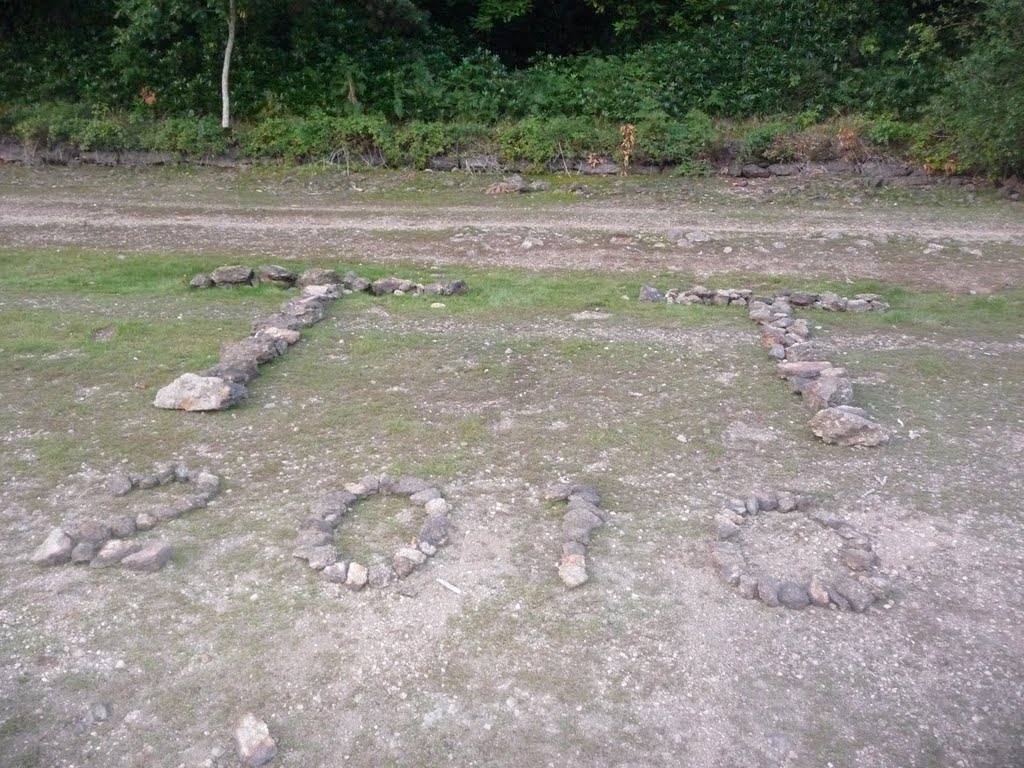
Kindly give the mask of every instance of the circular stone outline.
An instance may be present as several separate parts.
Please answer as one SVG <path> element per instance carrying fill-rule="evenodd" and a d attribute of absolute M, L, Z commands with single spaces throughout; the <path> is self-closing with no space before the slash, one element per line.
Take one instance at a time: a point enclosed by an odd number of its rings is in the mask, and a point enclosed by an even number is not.
<path fill-rule="evenodd" d="M 420 478 L 409 476 L 394 478 L 386 475 L 367 475 L 357 483 L 346 484 L 343 491 L 328 492 L 319 499 L 313 512 L 300 523 L 298 531 L 298 545 L 292 553 L 296 559 L 303 560 L 326 581 L 345 585 L 355 592 L 367 585 L 380 588 L 392 582 L 395 578 L 404 579 L 425 563 L 448 541 L 450 505 L 439 488 Z M 368 567 L 356 561 L 344 561 L 334 542 L 334 536 L 344 517 L 360 502 L 374 495 L 407 497 L 414 506 L 423 506 L 426 516 L 414 541 L 396 549 L 390 564 L 382 563 Z"/>
<path fill-rule="evenodd" d="M 890 583 L 879 574 L 880 561 L 874 550 L 874 541 L 846 520 L 831 513 L 812 509 L 811 500 L 788 492 L 772 492 L 751 494 L 746 500 L 732 499 L 725 508 L 715 516 L 717 542 L 711 546 L 711 562 L 722 582 L 738 589 L 743 598 L 759 600 L 769 607 L 785 607 L 796 611 L 811 606 L 842 611 L 864 612 L 875 602 L 886 597 Z M 795 512 L 832 531 L 841 538 L 840 560 L 848 574 L 829 579 L 816 572 L 808 582 L 800 583 L 750 571 L 746 556 L 738 542 L 744 529 L 750 530 L 749 523 L 761 513 L 776 511 L 783 514 Z"/>

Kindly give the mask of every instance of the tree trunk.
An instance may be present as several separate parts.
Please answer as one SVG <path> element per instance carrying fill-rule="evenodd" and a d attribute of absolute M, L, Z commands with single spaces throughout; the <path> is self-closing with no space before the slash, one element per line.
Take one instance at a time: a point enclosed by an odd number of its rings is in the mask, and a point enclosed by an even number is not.
<path fill-rule="evenodd" d="M 222 128 L 226 130 L 231 128 L 230 107 L 229 80 L 231 56 L 233 51 L 236 29 L 236 0 L 229 0 L 228 23 L 228 36 L 225 49 L 221 81 L 222 99 Z"/>

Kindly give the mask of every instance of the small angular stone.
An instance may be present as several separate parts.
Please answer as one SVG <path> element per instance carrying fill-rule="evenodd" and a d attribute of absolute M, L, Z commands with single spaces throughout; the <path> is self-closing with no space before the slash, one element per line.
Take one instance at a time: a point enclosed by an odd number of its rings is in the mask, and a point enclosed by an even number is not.
<path fill-rule="evenodd" d="M 126 495 L 134 488 L 130 477 L 127 472 L 116 472 L 107 478 L 106 487 L 107 491 L 113 496 L 117 497 Z"/>
<path fill-rule="evenodd" d="M 239 760 L 245 768 L 257 768 L 269 762 L 277 753 L 277 747 L 274 739 L 270 736 L 267 724 L 250 711 L 241 718 L 235 730 L 235 736 L 236 748 Z"/>
<path fill-rule="evenodd" d="M 436 488 L 430 487 L 423 490 L 411 494 L 409 499 L 410 503 L 422 506 L 433 500 L 440 498 L 442 493 Z"/>
<path fill-rule="evenodd" d="M 348 571 L 345 583 L 348 587 L 354 591 L 358 591 L 364 587 L 368 580 L 368 569 L 363 565 L 356 562 L 349 563 Z"/>
<path fill-rule="evenodd" d="M 601 518 L 584 508 L 576 507 L 578 508 L 568 509 L 562 520 L 574 526 L 584 527 L 590 530 L 601 526 L 603 522 Z"/>
<path fill-rule="evenodd" d="M 580 499 L 595 505 L 599 506 L 601 502 L 601 498 L 599 492 L 591 486 L 585 485 L 574 485 L 568 498 L 569 502 L 575 499 Z"/>
<path fill-rule="evenodd" d="M 788 513 L 797 509 L 797 501 L 794 495 L 788 492 L 778 492 L 776 495 L 777 503 L 779 511 Z"/>
<path fill-rule="evenodd" d="M 716 517 L 716 534 L 720 540 L 729 540 L 733 539 L 739 535 L 741 528 L 733 522 L 720 515 Z"/>
<path fill-rule="evenodd" d="M 779 583 L 776 579 L 769 577 L 760 577 L 758 580 L 758 598 L 766 605 L 772 607 L 777 607 L 780 605 L 779 596 Z"/>
<path fill-rule="evenodd" d="M 252 284 L 255 276 L 253 271 L 250 267 L 238 265 L 217 267 L 210 276 L 211 280 L 218 286 L 229 285 Z"/>
<path fill-rule="evenodd" d="M 71 558 L 74 545 L 72 540 L 61 528 L 54 528 L 44 541 L 33 553 L 31 560 L 35 565 L 56 565 L 68 562 Z"/>
<path fill-rule="evenodd" d="M 186 373 L 167 386 L 159 390 L 154 401 L 155 407 L 163 409 L 178 409 L 188 411 L 204 411 L 221 410 L 232 407 L 248 395 L 244 385 L 226 381 L 219 377 L 205 377 L 190 373 Z"/>
<path fill-rule="evenodd" d="M 546 487 L 543 493 L 543 499 L 547 501 L 562 501 L 567 500 L 572 490 L 572 485 L 565 483 L 556 483 Z"/>
<path fill-rule="evenodd" d="M 560 578 L 567 587 L 572 588 L 578 587 L 585 583 L 590 579 L 586 569 L 586 560 L 584 555 L 563 555 L 558 568 L 558 573 Z"/>
<path fill-rule="evenodd" d="M 396 576 L 395 572 L 389 564 L 383 563 L 378 563 L 373 565 L 368 569 L 367 576 L 367 582 L 371 587 L 378 588 L 383 588 L 392 582 Z"/>
<path fill-rule="evenodd" d="M 146 531 L 150 530 L 156 526 L 159 520 L 151 514 L 143 512 L 137 515 L 135 519 L 136 529 L 139 531 Z"/>
<path fill-rule="evenodd" d="M 645 302 L 650 302 L 655 303 L 665 301 L 665 295 L 655 287 L 646 284 L 641 287 L 640 292 L 638 297 L 638 301 Z"/>
<path fill-rule="evenodd" d="M 437 519 L 442 521 L 449 510 L 448 502 L 443 499 L 436 499 L 429 502 L 425 505 L 425 510 L 428 516 L 428 521 Z M 447 525 L 445 522 L 445 532 L 447 532 Z M 441 542 L 432 542 L 436 544 Z"/>
<path fill-rule="evenodd" d="M 846 578 L 840 578 L 835 581 L 830 592 L 834 602 L 837 597 L 843 599 L 854 612 L 863 612 L 873 603 L 874 598 L 869 590 L 852 579 Z"/>
<path fill-rule="evenodd" d="M 220 478 L 213 474 L 205 471 L 198 474 L 194 481 L 195 492 L 204 496 L 211 500 L 219 492 L 220 484 Z"/>
<path fill-rule="evenodd" d="M 392 559 L 392 568 L 399 579 L 403 579 L 410 575 L 415 569 L 415 563 L 403 556 L 397 555 Z"/>
<path fill-rule="evenodd" d="M 848 406 L 853 404 L 853 388 L 851 380 L 844 376 L 823 376 L 811 381 L 802 388 L 800 393 L 805 405 L 812 411 L 816 413 L 824 409 L 840 406 Z"/>
<path fill-rule="evenodd" d="M 396 556 L 404 557 L 412 562 L 416 566 L 421 565 L 426 562 L 427 556 L 418 549 L 410 547 L 403 547 L 396 552 Z"/>
<path fill-rule="evenodd" d="M 297 286 L 302 287 L 310 285 L 342 285 L 342 280 L 334 269 L 311 268 L 302 273 L 297 280 Z"/>
<path fill-rule="evenodd" d="M 755 599 L 758 595 L 758 578 L 748 574 L 742 574 L 740 578 L 738 586 L 739 594 L 746 599 Z"/>
<path fill-rule="evenodd" d="M 599 506 L 579 498 L 574 497 L 569 500 L 567 507 L 567 511 L 578 510 L 583 510 L 597 517 L 603 521 L 607 521 L 608 513 Z"/>
<path fill-rule="evenodd" d="M 110 540 L 96 553 L 89 565 L 94 568 L 103 568 L 115 565 L 119 563 L 129 555 L 133 554 L 141 549 L 141 545 L 137 543 L 123 540 Z"/>
<path fill-rule="evenodd" d="M 321 575 L 324 580 L 333 583 L 342 584 L 346 582 L 348 575 L 348 567 L 347 563 L 341 561 L 327 566 L 322 570 Z"/>
<path fill-rule="evenodd" d="M 81 542 L 75 545 L 71 553 L 71 562 L 78 564 L 85 564 L 91 561 L 96 554 L 97 546 L 90 542 Z"/>
<path fill-rule="evenodd" d="M 136 531 L 136 524 L 135 519 L 126 515 L 117 517 L 111 521 L 110 526 L 111 535 L 116 538 L 126 538 L 133 535 Z"/>
<path fill-rule="evenodd" d="M 829 588 L 820 575 L 815 574 L 811 579 L 807 587 L 808 596 L 812 604 L 819 607 L 828 607 L 830 600 Z"/>
<path fill-rule="evenodd" d="M 859 571 L 871 570 L 878 562 L 877 556 L 871 551 L 859 548 L 855 548 L 843 547 L 841 554 L 844 564 L 852 570 Z"/>
<path fill-rule="evenodd" d="M 411 496 L 414 494 L 433 488 L 428 482 L 420 478 L 405 476 L 407 477 L 400 477 L 393 481 L 391 488 L 391 493 L 398 495 Z"/>
<path fill-rule="evenodd" d="M 154 572 L 162 569 L 169 561 L 173 552 L 173 548 L 168 542 L 151 542 L 137 552 L 128 555 L 121 560 L 121 565 L 130 570 L 145 572 Z"/>
<path fill-rule="evenodd" d="M 742 576 L 742 567 L 737 563 L 729 563 L 718 568 L 718 578 L 724 583 L 731 586 L 738 586 Z"/>
<path fill-rule="evenodd" d="M 798 610 L 805 608 L 810 604 L 810 600 L 807 591 L 804 586 L 791 581 L 784 581 L 779 585 L 778 594 L 778 600 L 781 605 L 789 609 Z"/>
<path fill-rule="evenodd" d="M 818 411 L 808 424 L 813 433 L 827 443 L 843 446 L 855 446 L 874 447 L 886 444 L 889 440 L 889 433 L 879 423 L 871 419 L 860 409 L 844 406 L 838 406 Z"/>
<path fill-rule="evenodd" d="M 103 544 L 110 538 L 111 532 L 109 525 L 99 521 L 91 520 L 64 526 L 64 532 L 72 539 L 76 542 L 89 542 L 98 546 Z"/>

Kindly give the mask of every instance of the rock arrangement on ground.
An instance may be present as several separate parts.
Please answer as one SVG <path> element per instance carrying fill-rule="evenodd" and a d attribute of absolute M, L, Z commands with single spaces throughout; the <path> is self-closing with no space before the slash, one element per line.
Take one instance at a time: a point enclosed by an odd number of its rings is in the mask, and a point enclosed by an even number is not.
<path fill-rule="evenodd" d="M 550 190 L 551 184 L 545 181 L 538 181 L 526 182 L 520 175 L 513 175 L 502 180 L 491 184 L 485 189 L 485 194 L 490 195 L 495 195 L 540 192 Z"/>
<path fill-rule="evenodd" d="M 573 588 L 580 586 L 589 580 L 587 569 L 587 549 L 589 545 L 591 532 L 602 525 L 607 520 L 607 512 L 601 508 L 600 493 L 592 486 L 560 483 L 547 488 L 545 499 L 551 501 L 568 501 L 567 509 L 563 517 L 561 529 L 561 554 L 558 570 L 558 575 L 566 586 Z"/>
<path fill-rule="evenodd" d="M 301 296 L 284 301 L 277 314 L 255 320 L 250 337 L 224 344 L 217 364 L 203 372 L 184 374 L 158 391 L 154 403 L 157 408 L 190 411 L 217 411 L 232 408 L 248 396 L 247 384 L 257 375 L 259 366 L 270 362 L 285 354 L 289 348 L 300 340 L 300 329 L 310 327 L 324 319 L 329 304 L 346 293 L 368 291 L 378 296 L 388 294 L 461 295 L 469 290 L 464 280 L 423 285 L 394 277 L 371 281 L 351 271 L 340 277 L 334 270 L 314 268 L 294 278 L 293 284 L 302 290 Z M 274 281 L 286 287 L 294 273 L 269 264 L 254 271 L 250 267 L 234 266 L 220 267 L 209 276 L 197 276 L 192 282 L 193 287 L 234 284 L 253 284 L 253 280 Z"/>
<path fill-rule="evenodd" d="M 830 292 L 777 291 L 773 296 L 761 296 L 748 289 L 726 289 L 712 290 L 698 285 L 688 290 L 671 290 L 664 294 L 647 284 L 640 292 L 640 301 L 727 306 L 742 305 L 748 309 L 750 318 L 761 327 L 761 342 L 777 365 L 780 376 L 787 381 L 791 391 L 801 396 L 805 404 L 814 414 L 809 423 L 810 430 L 824 442 L 844 446 L 876 447 L 889 442 L 889 432 L 863 410 L 854 406 L 852 383 L 845 370 L 825 360 L 822 350 L 811 339 L 811 330 L 806 320 L 795 318 L 795 308 L 813 308 L 828 311 L 886 311 L 890 306 L 876 294 L 858 294 L 849 299 Z"/>
<path fill-rule="evenodd" d="M 721 581 L 738 589 L 743 598 L 759 600 L 769 607 L 784 607 L 795 610 L 813 606 L 842 611 L 864 612 L 877 600 L 885 599 L 892 585 L 878 571 L 880 564 L 870 537 L 859 531 L 846 520 L 827 512 L 815 510 L 809 498 L 782 491 L 751 494 L 747 499 L 732 499 L 715 518 L 716 542 L 711 546 L 710 560 Z M 801 514 L 835 533 L 842 541 L 839 553 L 841 572 L 828 574 L 816 573 L 805 581 L 778 578 L 770 574 L 752 572 L 743 548 L 748 536 L 756 536 L 754 521 L 766 514 Z"/>
<path fill-rule="evenodd" d="M 197 274 L 190 280 L 189 287 L 200 289 L 205 288 L 268 284 L 275 285 L 282 288 L 292 288 L 299 279 L 299 274 L 278 265 L 261 265 L 254 269 L 248 266 L 240 265 L 226 265 L 217 268 L 211 274 Z"/>
<path fill-rule="evenodd" d="M 137 571 L 155 571 L 163 569 L 174 550 L 168 542 L 158 541 L 143 544 L 129 540 L 137 533 L 151 530 L 161 523 L 174 519 L 188 512 L 203 508 L 216 496 L 220 488 L 220 477 L 206 471 L 194 472 L 181 462 L 157 463 L 152 473 L 140 476 L 118 471 L 107 479 L 107 489 L 111 495 L 121 497 L 137 489 L 151 489 L 173 482 L 188 483 L 193 490 L 187 497 L 154 513 L 143 512 L 135 516 L 123 515 L 108 521 L 95 520 L 66 525 L 53 529 L 31 557 L 33 563 L 46 566 L 74 563 L 99 568 L 118 566 Z"/>
<path fill-rule="evenodd" d="M 460 295 L 467 292 L 468 286 L 464 280 L 424 284 L 397 277 L 387 277 L 372 281 L 351 271 L 339 278 L 333 270 L 309 270 L 301 275 L 278 265 L 264 265 L 254 268 L 243 265 L 228 265 L 219 267 L 209 274 L 198 274 L 191 279 L 189 286 L 196 289 L 236 286 L 254 286 L 262 284 L 271 284 L 287 289 L 297 286 L 301 288 L 311 285 L 341 285 L 340 293 L 367 292 L 377 295 L 412 295 L 445 296 Z M 323 282 L 309 282 L 323 279 L 325 271 L 333 274 L 337 281 Z"/>
<path fill-rule="evenodd" d="M 310 568 L 321 573 L 322 579 L 344 585 L 356 592 L 368 584 L 373 587 L 384 587 L 395 579 L 404 579 L 425 563 L 448 541 L 450 505 L 437 487 L 422 479 L 414 477 L 391 478 L 387 475 L 370 475 L 357 482 L 345 486 L 345 490 L 328 493 L 320 499 L 313 514 L 303 520 L 299 527 L 297 548 L 292 552 L 295 558 L 305 561 Z M 407 497 L 411 504 L 424 508 L 425 517 L 417 535 L 412 541 L 396 550 L 390 561 L 369 565 L 344 559 L 334 543 L 335 533 L 346 515 L 361 501 L 374 495 L 390 495 Z"/>

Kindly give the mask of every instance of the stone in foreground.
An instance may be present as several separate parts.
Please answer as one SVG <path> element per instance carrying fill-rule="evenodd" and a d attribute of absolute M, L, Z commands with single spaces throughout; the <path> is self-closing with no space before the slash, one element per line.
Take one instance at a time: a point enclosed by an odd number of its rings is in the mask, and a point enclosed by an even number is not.
<path fill-rule="evenodd" d="M 559 576 L 565 585 L 570 588 L 575 588 L 587 582 L 589 578 L 586 569 L 585 556 L 576 554 L 564 554 L 558 569 Z"/>
<path fill-rule="evenodd" d="M 209 411 L 222 410 L 232 407 L 247 396 L 245 385 L 227 381 L 219 377 L 206 377 L 187 372 L 158 392 L 153 404 L 158 408 L 191 411 Z"/>
<path fill-rule="evenodd" d="M 247 768 L 256 768 L 269 762 L 277 754 L 277 747 L 274 739 L 270 736 L 267 724 L 250 711 L 242 717 L 235 730 L 235 737 L 237 752 L 241 764 Z"/>
<path fill-rule="evenodd" d="M 887 430 L 871 418 L 861 409 L 850 406 L 839 406 L 821 410 L 810 420 L 809 425 L 813 433 L 825 442 L 842 446 L 854 446 L 875 447 L 888 443 L 889 437 Z"/>
<path fill-rule="evenodd" d="M 170 559 L 173 549 L 169 543 L 163 542 L 152 542 L 136 553 L 127 556 L 121 560 L 122 567 L 135 571 L 146 572 L 153 572 L 161 570 Z"/>
<path fill-rule="evenodd" d="M 36 565 L 56 565 L 68 562 L 71 558 L 73 547 L 72 539 L 66 535 L 62 529 L 56 528 L 50 533 L 46 539 L 33 553 L 31 560 Z"/>

